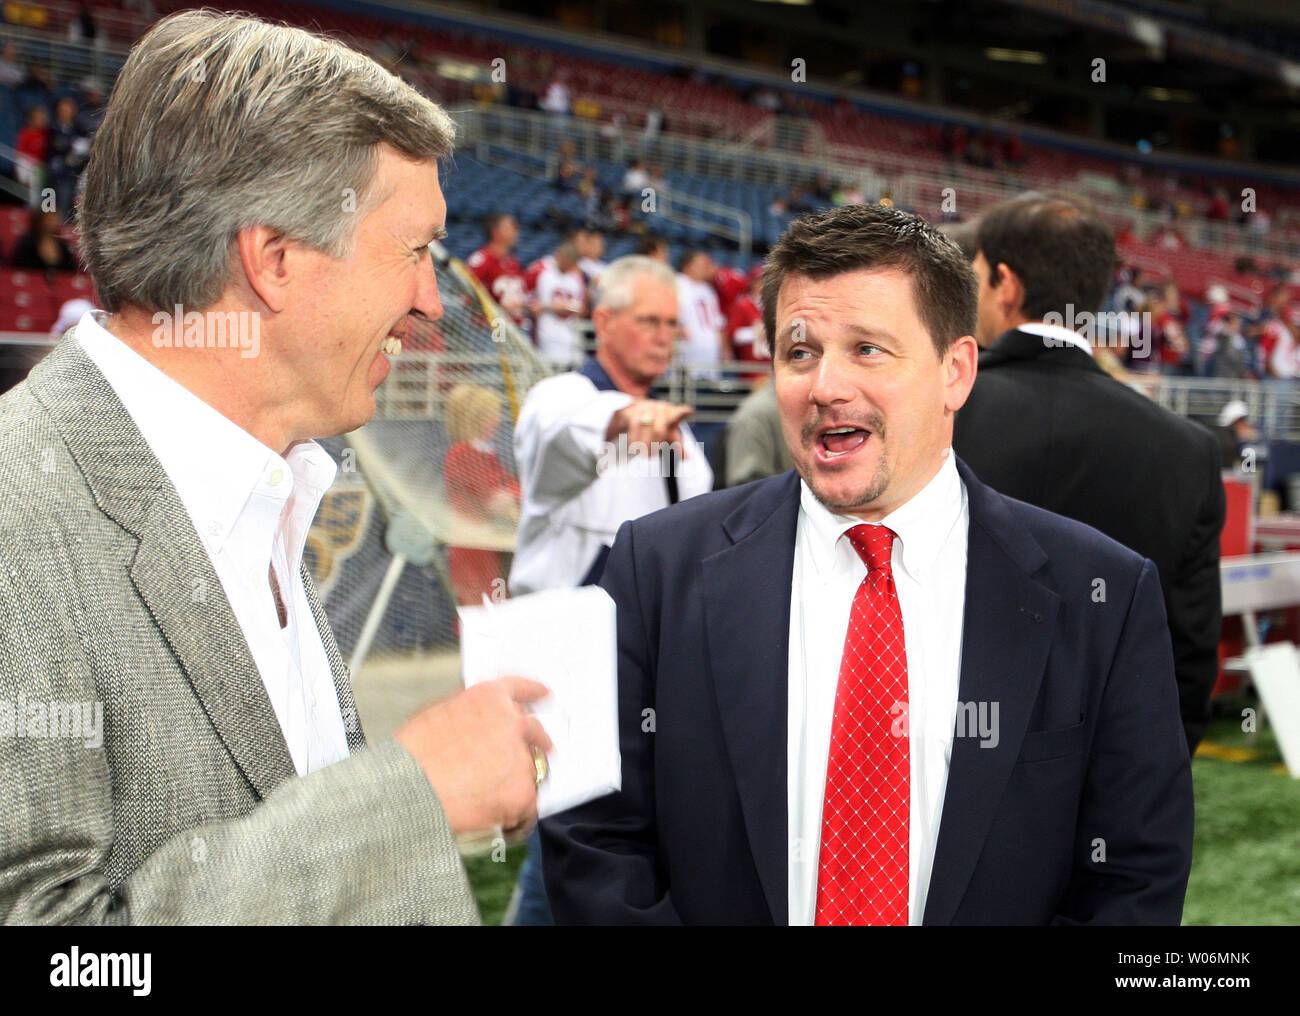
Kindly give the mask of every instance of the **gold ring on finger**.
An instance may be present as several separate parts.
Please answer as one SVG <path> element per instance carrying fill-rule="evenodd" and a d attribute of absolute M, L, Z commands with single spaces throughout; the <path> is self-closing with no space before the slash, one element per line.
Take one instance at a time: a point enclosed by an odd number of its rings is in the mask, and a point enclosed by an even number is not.
<path fill-rule="evenodd" d="M 535 786 L 538 787 L 549 777 L 549 763 L 545 752 L 535 745 L 530 746 L 533 759 L 534 769 Z"/>

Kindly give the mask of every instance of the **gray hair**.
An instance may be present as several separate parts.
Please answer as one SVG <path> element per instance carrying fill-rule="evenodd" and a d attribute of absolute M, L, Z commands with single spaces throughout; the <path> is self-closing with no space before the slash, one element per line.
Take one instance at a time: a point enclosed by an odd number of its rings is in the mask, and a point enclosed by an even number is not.
<path fill-rule="evenodd" d="M 349 255 L 359 217 L 387 196 L 370 193 L 381 142 L 418 161 L 445 158 L 451 151 L 456 128 L 444 110 L 369 58 L 334 40 L 297 29 L 209 10 L 185 11 L 160 20 L 133 48 L 118 78 L 88 161 L 77 211 L 83 256 L 105 308 L 115 313 L 125 305 L 170 311 L 175 303 L 201 309 L 215 303 L 231 280 L 231 243 L 242 228 L 263 224 L 335 258 Z"/>
<path fill-rule="evenodd" d="M 664 263 L 643 255 L 628 255 L 613 261 L 601 274 L 594 308 L 605 308 L 611 310 L 621 310 L 633 304 L 635 282 L 638 277 L 647 276 L 676 290 L 676 277 L 671 269 Z"/>

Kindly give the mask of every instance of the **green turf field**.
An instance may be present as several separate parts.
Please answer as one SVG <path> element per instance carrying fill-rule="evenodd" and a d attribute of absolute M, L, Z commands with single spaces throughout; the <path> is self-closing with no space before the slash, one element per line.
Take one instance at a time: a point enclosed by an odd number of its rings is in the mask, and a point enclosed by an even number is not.
<path fill-rule="evenodd" d="M 1184 912 L 1185 925 L 1300 924 L 1300 783 L 1285 773 L 1271 728 L 1265 726 L 1251 744 L 1237 718 L 1221 718 L 1212 722 L 1203 749 L 1192 762 L 1196 801 L 1196 833 L 1193 864 Z M 498 924 L 504 915 L 525 850 L 521 844 L 510 849 L 504 861 L 492 861 L 490 853 L 466 861 L 485 924 Z"/>
<path fill-rule="evenodd" d="M 518 871 L 527 850 L 522 843 L 508 849 L 505 861 L 494 861 L 491 853 L 466 858 L 465 863 L 485 926 L 501 924 L 514 887 Z"/>
<path fill-rule="evenodd" d="M 1194 857 L 1184 911 L 1184 925 L 1300 924 L 1300 782 L 1286 774 L 1272 729 L 1264 725 L 1253 745 L 1242 731 L 1240 718 L 1225 718 L 1212 722 L 1201 750 L 1192 763 L 1196 802 L 1196 831 Z M 1213 751 L 1229 758 L 1210 757 Z"/>

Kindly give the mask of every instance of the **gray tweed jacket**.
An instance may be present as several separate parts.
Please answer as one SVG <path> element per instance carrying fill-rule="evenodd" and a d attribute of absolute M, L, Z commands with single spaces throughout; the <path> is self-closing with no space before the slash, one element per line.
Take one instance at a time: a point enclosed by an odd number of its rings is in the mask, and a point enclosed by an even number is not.
<path fill-rule="evenodd" d="M 0 399 L 0 921 L 15 923 L 478 923 L 479 917 L 455 843 L 436 795 L 413 758 L 393 740 L 366 747 L 342 659 L 306 568 L 301 573 L 333 671 L 352 755 L 340 762 L 299 779 L 247 644 L 195 529 L 172 484 L 118 398 L 70 332 L 25 381 Z M 102 745 L 75 717 L 91 715 L 102 704 Z"/>

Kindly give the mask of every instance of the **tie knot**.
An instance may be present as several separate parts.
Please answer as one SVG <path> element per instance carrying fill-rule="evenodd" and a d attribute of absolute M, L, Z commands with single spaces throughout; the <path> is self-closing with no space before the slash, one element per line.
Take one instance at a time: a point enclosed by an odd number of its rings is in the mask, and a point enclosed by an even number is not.
<path fill-rule="evenodd" d="M 867 567 L 870 575 L 880 572 L 888 576 L 892 575 L 891 566 L 892 549 L 895 533 L 885 526 L 862 524 L 848 530 L 847 535 L 854 548 Z"/>

